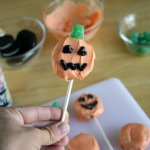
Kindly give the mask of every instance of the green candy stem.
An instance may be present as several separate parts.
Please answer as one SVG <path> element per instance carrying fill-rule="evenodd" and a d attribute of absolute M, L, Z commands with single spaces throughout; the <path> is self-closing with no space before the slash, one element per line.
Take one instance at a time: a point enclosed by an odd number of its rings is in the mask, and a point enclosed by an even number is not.
<path fill-rule="evenodd" d="M 74 25 L 72 29 L 71 35 L 70 35 L 72 38 L 81 39 L 83 40 L 84 38 L 84 27 L 82 25 L 78 24 L 76 25 Z"/>

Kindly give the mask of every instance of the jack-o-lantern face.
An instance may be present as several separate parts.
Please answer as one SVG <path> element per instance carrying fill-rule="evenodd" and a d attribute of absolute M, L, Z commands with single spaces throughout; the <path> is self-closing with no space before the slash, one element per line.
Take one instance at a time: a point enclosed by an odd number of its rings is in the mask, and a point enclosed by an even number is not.
<path fill-rule="evenodd" d="M 130 123 L 126 125 L 121 128 L 120 135 L 120 145 L 122 149 L 129 150 L 145 150 L 149 144 L 150 142 L 150 132 L 149 128 L 144 125 L 145 124 L 134 123 Z"/>
<path fill-rule="evenodd" d="M 103 113 L 104 109 L 104 107 L 103 107 L 101 99 L 95 95 L 91 94 L 82 94 L 75 102 L 74 106 L 77 117 L 78 120 L 83 121 L 89 120 L 97 117 L 101 114 Z"/>
<path fill-rule="evenodd" d="M 82 40 L 73 38 L 72 37 L 68 37 L 59 41 L 54 49 L 52 56 L 52 63 L 54 72 L 60 77 L 65 79 L 66 80 L 78 79 L 82 79 L 89 74 L 92 70 L 94 65 L 95 53 L 91 45 L 88 44 Z"/>

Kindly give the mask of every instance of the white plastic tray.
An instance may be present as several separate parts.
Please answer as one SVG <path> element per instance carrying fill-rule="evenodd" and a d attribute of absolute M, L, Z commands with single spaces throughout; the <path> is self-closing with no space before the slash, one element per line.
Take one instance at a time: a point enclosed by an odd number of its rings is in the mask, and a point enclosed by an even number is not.
<path fill-rule="evenodd" d="M 122 126 L 123 126 L 128 123 L 142 123 L 146 125 L 146 126 L 150 128 L 150 120 L 148 117 L 137 103 L 130 93 L 128 91 L 120 80 L 116 78 L 111 78 L 106 80 L 90 86 L 81 90 L 75 92 L 71 94 L 71 96 L 69 104 L 68 109 L 70 116 L 70 121 L 71 131 L 69 135 L 69 139 L 76 135 L 82 132 L 90 134 L 94 136 L 95 136 L 99 143 L 101 150 L 109 150 L 109 149 L 99 130 L 95 121 L 96 120 L 89 121 L 84 123 L 77 120 L 74 113 L 73 104 L 74 102 L 81 94 L 86 93 L 91 93 L 95 94 L 101 98 L 105 109 L 103 114 L 99 117 L 98 116 L 98 120 L 111 143 L 114 149 L 115 150 L 120 150 L 119 141 L 119 132 Z M 59 101 L 62 105 L 63 107 L 63 101 L 64 103 L 65 96 L 54 100 L 55 101 Z M 53 103 L 52 102 L 48 102 L 50 103 L 48 103 L 44 105 L 49 106 Z M 146 149 L 150 150 L 150 146 Z M 67 91 L 67 86 L 66 89 Z"/>

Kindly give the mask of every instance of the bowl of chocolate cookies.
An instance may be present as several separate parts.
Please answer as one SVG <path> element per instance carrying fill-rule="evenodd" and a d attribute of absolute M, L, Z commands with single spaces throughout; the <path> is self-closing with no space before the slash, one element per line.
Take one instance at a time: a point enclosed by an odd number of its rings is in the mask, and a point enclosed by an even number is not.
<path fill-rule="evenodd" d="M 46 31 L 44 26 L 42 22 L 39 20 L 35 18 L 27 16 L 22 16 L 20 17 L 9 18 L 1 20 L 0 21 L 0 64 L 3 66 L 8 67 L 21 66 L 26 63 L 39 53 L 43 45 L 44 41 L 46 37 Z"/>

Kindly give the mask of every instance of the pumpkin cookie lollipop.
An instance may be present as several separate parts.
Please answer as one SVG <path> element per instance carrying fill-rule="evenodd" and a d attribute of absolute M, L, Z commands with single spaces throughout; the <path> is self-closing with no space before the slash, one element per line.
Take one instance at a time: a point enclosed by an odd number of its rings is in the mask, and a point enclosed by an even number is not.
<path fill-rule="evenodd" d="M 68 81 L 69 81 L 69 83 L 65 101 L 64 106 L 64 110 L 62 116 L 62 120 L 60 121 L 64 122 L 65 116 L 65 114 L 67 110 L 68 105 L 72 87 L 73 83 L 73 80 L 78 79 L 84 79 L 84 77 L 88 75 L 92 70 L 94 65 L 95 53 L 93 47 L 85 42 L 84 39 L 84 28 L 83 26 L 78 24 L 73 27 L 72 31 L 70 36 L 63 39 L 59 40 L 54 49 L 52 55 L 52 63 L 53 69 L 56 75 Z"/>
<path fill-rule="evenodd" d="M 70 37 L 67 37 L 59 41 L 56 45 L 53 51 L 52 56 L 52 64 L 54 72 L 60 77 L 66 80 L 82 79 L 89 74 L 92 70 L 94 65 L 95 53 L 93 48 L 92 45 L 87 44 L 84 40 L 84 27 L 81 25 L 75 25 L 72 30 Z"/>
<path fill-rule="evenodd" d="M 81 121 L 87 121 L 95 118 L 99 116 L 103 113 L 104 109 L 104 107 L 102 103 L 102 100 L 97 96 L 93 94 L 89 93 L 85 93 L 83 94 L 75 101 L 74 106 L 75 112 L 78 120 Z"/>

